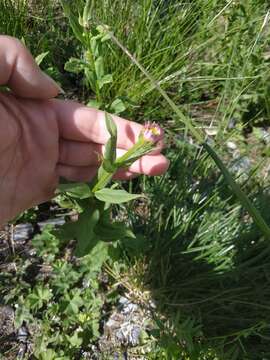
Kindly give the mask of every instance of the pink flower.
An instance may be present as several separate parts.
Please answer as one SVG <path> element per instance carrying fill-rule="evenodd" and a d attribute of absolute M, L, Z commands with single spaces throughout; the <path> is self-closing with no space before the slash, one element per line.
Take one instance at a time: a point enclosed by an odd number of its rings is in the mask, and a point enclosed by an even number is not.
<path fill-rule="evenodd" d="M 164 130 L 157 124 L 155 122 L 151 123 L 152 122 L 147 122 L 144 126 L 141 132 L 141 137 L 142 135 L 143 139 L 152 143 L 155 144 L 163 139 L 164 134 Z"/>

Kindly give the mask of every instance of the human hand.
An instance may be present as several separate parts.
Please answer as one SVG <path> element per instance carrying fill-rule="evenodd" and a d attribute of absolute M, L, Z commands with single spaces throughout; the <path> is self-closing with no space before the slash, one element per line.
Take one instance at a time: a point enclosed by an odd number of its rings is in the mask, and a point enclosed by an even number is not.
<path fill-rule="evenodd" d="M 18 40 L 5 36 L 0 36 L 0 85 L 7 85 L 11 91 L 0 93 L 0 225 L 13 218 L 22 211 L 52 198 L 59 181 L 60 176 L 72 181 L 90 181 L 96 173 L 104 145 L 109 137 L 105 125 L 104 112 L 89 108 L 75 102 L 52 99 L 60 92 L 57 84 L 40 71 L 30 54 Z M 168 161 L 157 148 L 155 153 L 143 157 L 137 161 L 127 170 L 121 170 L 116 175 L 117 179 L 130 179 L 138 174 L 159 175 L 165 172 L 168 167 Z M 141 130 L 141 125 L 113 116 L 118 130 L 118 155 L 122 154 L 135 143 Z"/>

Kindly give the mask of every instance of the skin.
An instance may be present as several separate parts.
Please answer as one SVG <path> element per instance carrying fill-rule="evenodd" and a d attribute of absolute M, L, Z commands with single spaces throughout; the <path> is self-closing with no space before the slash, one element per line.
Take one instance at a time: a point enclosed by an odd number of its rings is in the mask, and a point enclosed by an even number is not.
<path fill-rule="evenodd" d="M 57 84 L 39 69 L 28 50 L 16 39 L 5 36 L 0 36 L 0 85 L 6 85 L 11 91 L 0 91 L 0 226 L 12 219 L 24 210 L 51 199 L 58 184 L 60 176 L 72 181 L 89 181 L 97 172 L 100 156 L 109 137 L 105 125 L 104 112 L 86 107 L 78 103 L 55 99 L 60 90 Z M 126 170 L 119 171 L 116 175 L 116 179 L 131 179 L 139 174 L 154 175 L 162 175 L 167 169 L 169 164 L 167 159 L 160 153 L 162 145 L 151 154 L 143 157 Z M 118 155 L 122 154 L 135 143 L 141 130 L 142 125 L 114 116 L 118 131 Z"/>

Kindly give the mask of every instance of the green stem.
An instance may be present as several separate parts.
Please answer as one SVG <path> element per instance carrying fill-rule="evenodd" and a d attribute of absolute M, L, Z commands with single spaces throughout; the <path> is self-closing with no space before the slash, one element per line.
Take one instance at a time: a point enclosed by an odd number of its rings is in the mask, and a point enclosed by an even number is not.
<path fill-rule="evenodd" d="M 132 146 L 126 153 L 117 159 L 113 165 L 115 166 L 115 171 L 111 173 L 109 173 L 103 168 L 101 168 L 98 181 L 97 178 L 94 186 L 92 190 L 93 193 L 105 187 L 110 181 L 119 168 L 122 168 L 124 163 L 141 147 L 144 145 L 144 141 L 140 139 L 139 139 L 137 143 Z"/>
<path fill-rule="evenodd" d="M 113 173 L 108 173 L 105 169 L 101 168 L 101 173 L 99 181 L 98 179 L 92 190 L 93 194 L 94 193 L 99 190 L 103 189 L 111 180 L 116 171 Z"/>
<path fill-rule="evenodd" d="M 130 156 L 134 154 L 142 145 L 143 147 L 143 141 L 139 139 L 138 142 L 133 145 L 125 154 L 120 157 L 116 159 L 115 164 L 117 167 L 118 168 L 126 161 L 128 160 Z"/>

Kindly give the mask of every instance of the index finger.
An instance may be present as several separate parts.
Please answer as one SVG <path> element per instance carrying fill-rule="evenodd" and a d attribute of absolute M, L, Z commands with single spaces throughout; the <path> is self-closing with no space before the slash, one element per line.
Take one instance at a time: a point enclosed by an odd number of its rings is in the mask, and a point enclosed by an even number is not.
<path fill-rule="evenodd" d="M 75 102 L 59 100 L 52 100 L 59 126 L 60 135 L 63 139 L 75 141 L 88 142 L 89 141 L 100 144 L 105 144 L 109 138 L 109 134 L 106 128 L 105 119 L 105 112 L 92 108 L 87 107 Z M 117 137 L 117 148 L 127 149 L 131 147 L 137 140 L 142 129 L 142 125 L 124 119 L 114 115 L 112 115 L 114 121 L 117 127 L 118 136 Z"/>
<path fill-rule="evenodd" d="M 59 92 L 59 86 L 54 81 L 41 71 L 29 52 L 19 40 L 8 36 L 0 35 L 0 85 L 6 85 L 17 95 L 24 98 L 47 99 L 55 97 Z"/>

